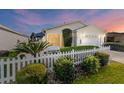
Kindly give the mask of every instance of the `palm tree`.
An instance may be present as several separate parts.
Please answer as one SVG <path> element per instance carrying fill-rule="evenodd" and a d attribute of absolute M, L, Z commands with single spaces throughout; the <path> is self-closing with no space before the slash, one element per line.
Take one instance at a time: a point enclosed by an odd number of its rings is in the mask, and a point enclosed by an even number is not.
<path fill-rule="evenodd" d="M 36 56 L 36 54 L 42 51 L 48 47 L 50 46 L 48 42 L 44 41 L 39 41 L 41 42 L 32 42 L 24 43 L 26 42 L 18 44 L 14 50 L 19 51 L 17 52 L 29 53 L 33 55 L 34 56 Z"/>

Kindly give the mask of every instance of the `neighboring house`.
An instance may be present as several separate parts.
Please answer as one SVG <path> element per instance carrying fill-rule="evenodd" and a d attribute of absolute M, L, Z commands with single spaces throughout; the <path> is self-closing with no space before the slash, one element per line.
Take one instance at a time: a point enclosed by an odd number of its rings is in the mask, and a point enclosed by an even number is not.
<path fill-rule="evenodd" d="M 30 35 L 30 39 L 29 40 L 34 42 L 37 41 L 42 40 L 45 34 L 43 32 L 35 33 L 34 32 Z"/>
<path fill-rule="evenodd" d="M 69 29 L 72 33 L 72 44 L 71 44 L 72 46 L 77 45 L 77 46 L 80 45 L 94 45 L 99 46 L 103 45 L 105 38 L 105 33 L 106 35 L 105 31 L 97 27 L 96 26 L 83 24 L 83 23 L 79 21 L 77 21 L 70 23 L 61 25 L 59 26 L 54 27 L 49 29 L 45 29 L 45 34 L 44 38 L 51 44 L 55 46 L 58 46 L 63 47 L 64 45 L 63 31 L 69 31 Z"/>
<path fill-rule="evenodd" d="M 14 31 L 11 29 L 5 26 L 1 25 L 0 26 L 0 51 L 7 50 L 9 50 L 15 48 L 15 46 L 18 45 L 16 44 L 20 42 L 24 42 L 28 41 L 28 37 L 27 36 Z"/>
<path fill-rule="evenodd" d="M 110 32 L 112 33 L 107 33 L 107 42 L 113 42 L 120 43 L 124 44 L 124 33 Z"/>

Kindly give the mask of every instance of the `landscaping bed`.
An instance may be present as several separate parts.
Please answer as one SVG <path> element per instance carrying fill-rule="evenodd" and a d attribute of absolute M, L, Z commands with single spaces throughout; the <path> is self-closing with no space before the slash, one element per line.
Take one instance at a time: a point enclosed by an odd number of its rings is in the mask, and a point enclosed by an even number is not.
<path fill-rule="evenodd" d="M 98 52 L 93 55 L 88 56 L 83 59 L 82 62 L 75 64 L 73 58 L 69 56 L 65 56 L 59 57 L 53 65 L 53 71 L 48 71 L 46 66 L 43 64 L 29 64 L 29 65 L 23 68 L 19 71 L 17 72 L 16 79 L 17 81 L 15 82 L 22 84 L 35 84 L 33 83 L 40 84 L 46 82 L 48 84 L 69 84 L 73 83 L 74 80 L 79 78 L 83 75 L 84 77 L 88 77 L 90 75 L 96 75 L 102 68 L 107 69 L 104 67 L 108 66 L 109 59 L 109 55 L 105 53 L 102 53 Z M 46 81 L 44 81 L 44 76 L 45 78 L 47 77 Z M 43 68 L 42 69 L 40 65 L 41 65 L 45 68 Z M 45 71 L 44 69 L 45 69 L 47 70 Z M 40 72 L 43 71 L 43 73 Z M 30 70 L 29 68 L 30 66 Z M 36 67 L 37 66 L 39 67 Z M 39 69 L 41 70 L 38 70 Z M 42 74 L 39 74 L 40 73 Z"/>
<path fill-rule="evenodd" d="M 87 76 L 87 77 L 83 75 L 79 77 L 79 78 L 74 80 L 73 83 L 76 84 L 124 84 L 124 64 L 119 63 L 114 61 L 111 61 L 111 64 L 105 67 L 102 68 L 102 70 L 101 68 L 99 72 L 93 75 L 91 75 Z"/>

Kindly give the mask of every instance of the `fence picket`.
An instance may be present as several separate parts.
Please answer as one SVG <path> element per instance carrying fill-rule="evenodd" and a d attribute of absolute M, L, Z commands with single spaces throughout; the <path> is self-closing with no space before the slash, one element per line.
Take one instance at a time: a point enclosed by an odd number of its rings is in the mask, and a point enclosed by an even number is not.
<path fill-rule="evenodd" d="M 20 64 L 21 66 L 20 60 L 21 60 L 19 56 L 18 58 L 17 65 L 17 71 L 20 71 Z"/>
<path fill-rule="evenodd" d="M 15 71 L 16 73 L 15 68 L 15 60 L 17 59 L 13 58 L 12 61 L 12 81 L 15 81 L 15 76 L 16 74 Z"/>

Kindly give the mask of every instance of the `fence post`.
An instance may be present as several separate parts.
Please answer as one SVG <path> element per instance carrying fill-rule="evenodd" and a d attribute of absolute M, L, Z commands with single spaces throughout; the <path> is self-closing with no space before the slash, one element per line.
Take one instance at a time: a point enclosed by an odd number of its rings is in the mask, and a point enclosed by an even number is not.
<path fill-rule="evenodd" d="M 111 55 L 110 55 L 108 64 L 112 63 L 111 62 Z M 110 54 L 110 46 L 108 46 L 108 49 L 107 49 Z"/>
<path fill-rule="evenodd" d="M 0 64 L 1 76 L 1 82 L 3 85 L 4 81 L 4 63 L 3 65 L 4 60 L 2 58 Z"/>
<path fill-rule="evenodd" d="M 73 48 L 72 52 L 72 56 L 74 59 L 74 54 L 75 52 Z"/>
<path fill-rule="evenodd" d="M 11 82 L 10 81 L 10 59 L 7 59 L 7 63 L 6 61 L 7 65 L 7 83 Z"/>
<path fill-rule="evenodd" d="M 18 57 L 17 60 L 18 58 L 17 65 L 17 71 L 20 71 L 21 61 L 20 63 L 21 59 L 18 55 Z"/>
<path fill-rule="evenodd" d="M 13 58 L 12 61 L 12 80 L 15 81 L 15 72 L 16 74 L 15 69 L 15 60 L 17 59 Z"/>

